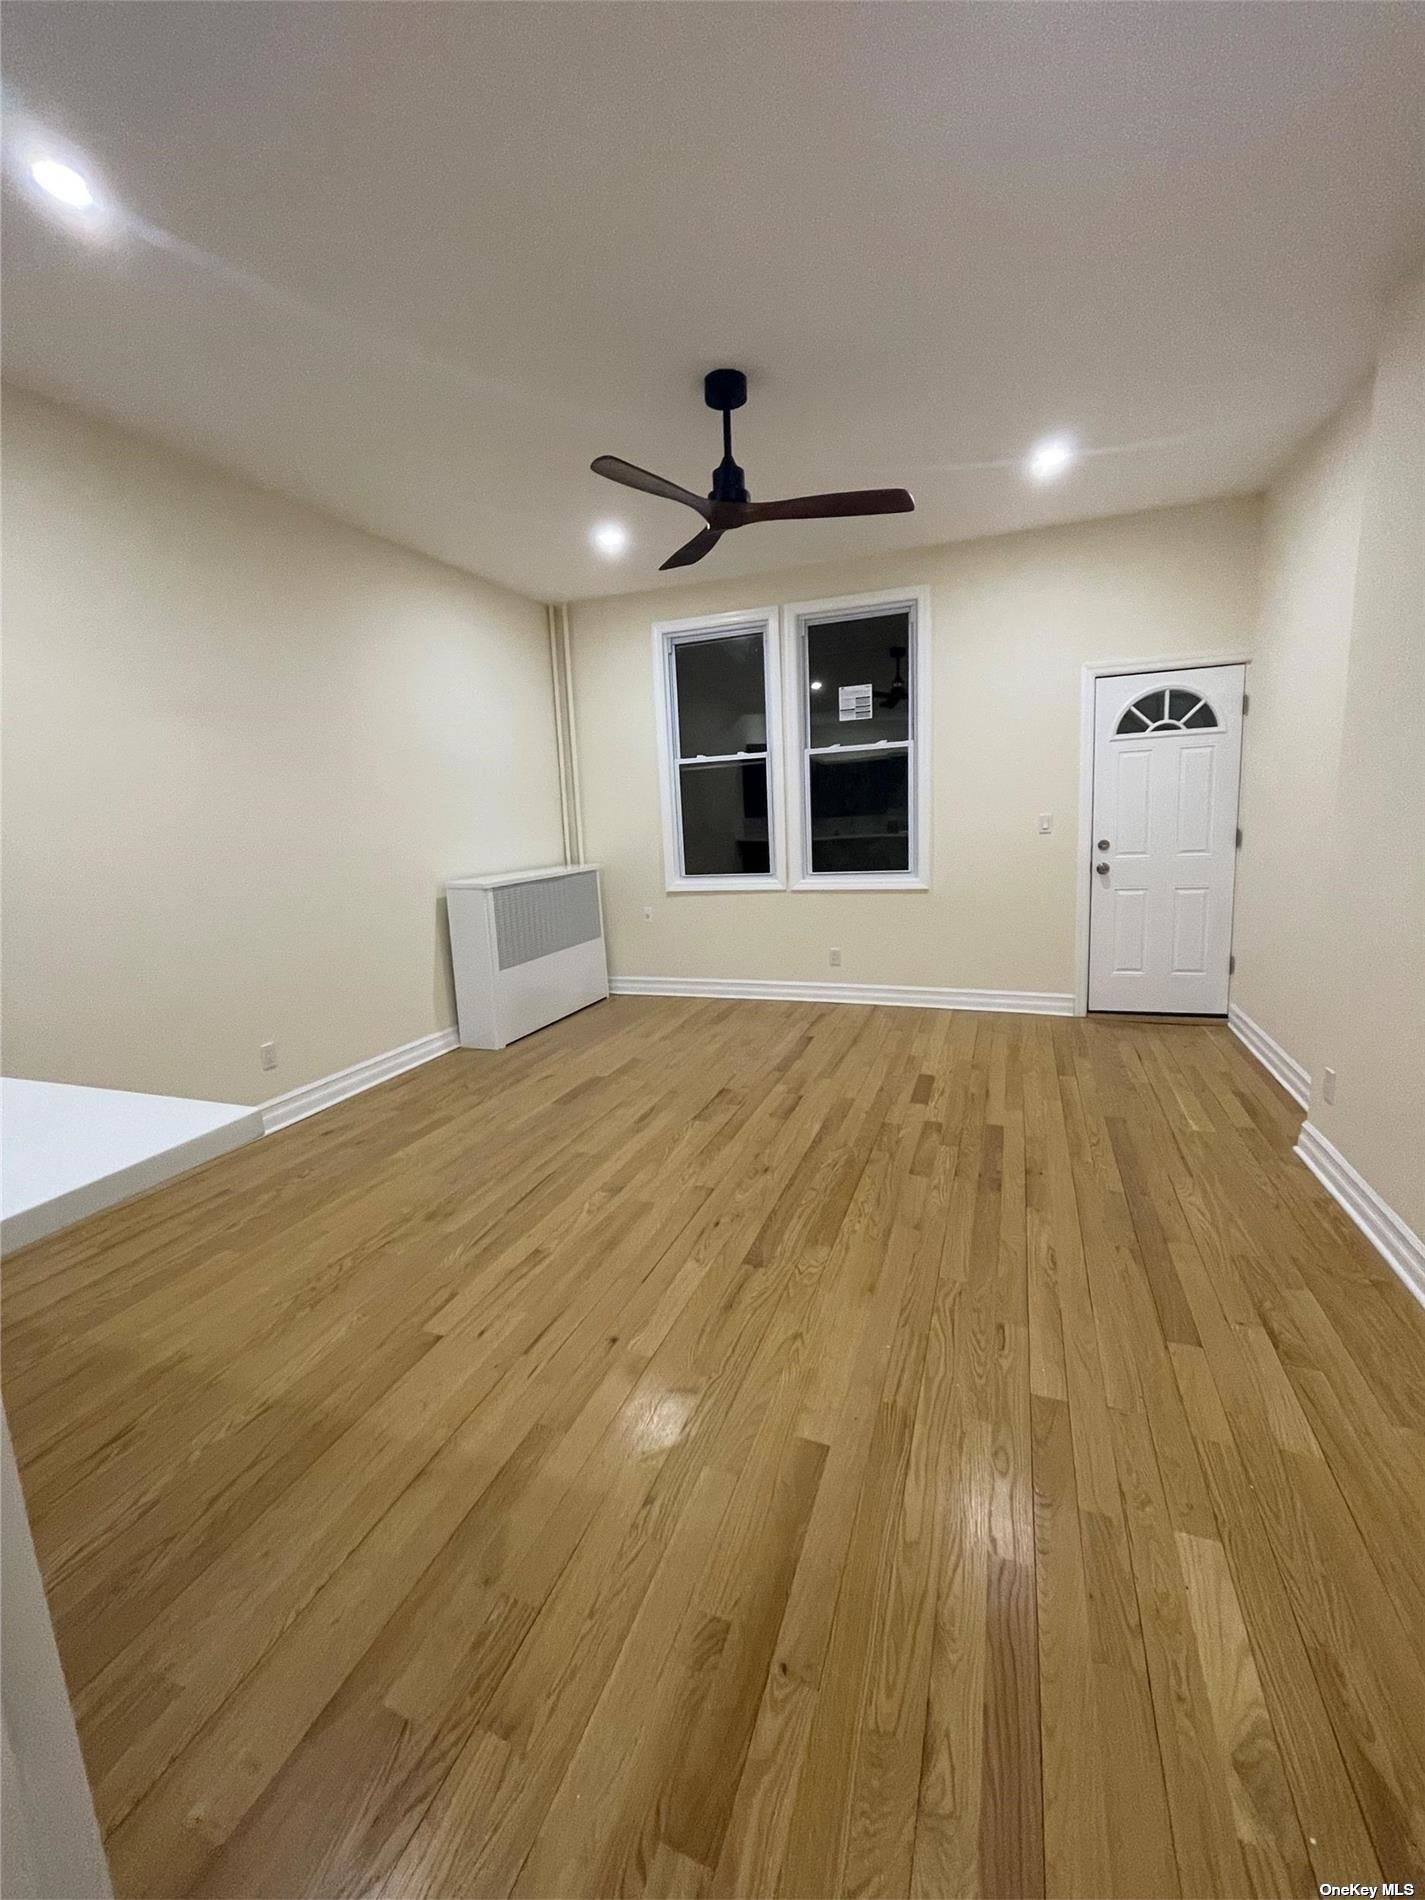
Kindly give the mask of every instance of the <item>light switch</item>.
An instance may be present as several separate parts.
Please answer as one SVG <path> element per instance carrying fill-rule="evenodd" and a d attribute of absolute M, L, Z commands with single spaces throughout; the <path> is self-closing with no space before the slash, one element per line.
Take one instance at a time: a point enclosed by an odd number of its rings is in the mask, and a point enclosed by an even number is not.
<path fill-rule="evenodd" d="M 1037 826 L 1040 835 L 1052 835 L 1053 827 L 1053 816 L 1051 812 L 1038 815 Z"/>

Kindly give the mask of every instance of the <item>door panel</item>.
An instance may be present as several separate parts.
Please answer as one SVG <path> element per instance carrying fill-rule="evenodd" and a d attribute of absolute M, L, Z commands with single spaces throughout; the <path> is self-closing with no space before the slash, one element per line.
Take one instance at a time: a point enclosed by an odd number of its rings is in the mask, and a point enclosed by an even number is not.
<path fill-rule="evenodd" d="M 1117 754 L 1116 794 L 1118 833 L 1116 847 L 1119 858 L 1147 853 L 1150 840 L 1149 823 L 1150 757 L 1146 749 L 1124 749 Z"/>
<path fill-rule="evenodd" d="M 1215 753 L 1209 746 L 1193 745 L 1182 750 L 1178 757 L 1178 784 L 1176 849 L 1181 853 L 1205 853 L 1211 850 L 1214 765 Z"/>
<path fill-rule="evenodd" d="M 1180 888 L 1173 893 L 1174 915 L 1172 970 L 1175 975 L 1205 975 L 1208 935 L 1207 927 L 1209 896 L 1208 890 Z"/>
<path fill-rule="evenodd" d="M 1143 972 L 1146 946 L 1147 894 L 1144 890 L 1119 889 L 1113 895 L 1113 971 L 1122 974 L 1139 974 Z"/>
<path fill-rule="evenodd" d="M 1235 665 L 1104 677 L 1096 683 L 1089 1005 L 1094 1010 L 1220 1014 L 1226 1011 L 1245 668 Z"/>

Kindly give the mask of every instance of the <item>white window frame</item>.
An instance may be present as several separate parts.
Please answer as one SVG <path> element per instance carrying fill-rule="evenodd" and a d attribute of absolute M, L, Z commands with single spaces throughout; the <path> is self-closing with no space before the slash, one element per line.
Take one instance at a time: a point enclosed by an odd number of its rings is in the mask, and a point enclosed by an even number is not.
<path fill-rule="evenodd" d="M 784 609 L 787 677 L 785 747 L 788 760 L 795 762 L 798 783 L 787 803 L 787 834 L 792 890 L 928 890 L 930 886 L 930 612 L 928 588 L 918 587 L 791 604 Z M 810 784 L 809 707 L 806 628 L 818 621 L 896 611 L 909 611 L 908 657 L 910 669 L 912 719 L 907 743 L 885 742 L 866 748 L 840 747 L 835 752 L 907 750 L 910 806 L 908 870 L 892 872 L 818 873 L 811 869 Z M 832 749 L 816 748 L 823 756 Z"/>
<path fill-rule="evenodd" d="M 785 889 L 784 777 L 781 742 L 784 725 L 781 685 L 781 621 L 779 609 L 772 607 L 653 623 L 652 627 L 660 798 L 662 814 L 665 888 L 670 894 Z M 770 869 L 766 873 L 690 876 L 684 872 L 680 766 L 686 762 L 679 756 L 674 655 L 678 645 L 761 632 L 763 639 L 767 751 L 717 755 L 718 763 L 766 763 Z"/>

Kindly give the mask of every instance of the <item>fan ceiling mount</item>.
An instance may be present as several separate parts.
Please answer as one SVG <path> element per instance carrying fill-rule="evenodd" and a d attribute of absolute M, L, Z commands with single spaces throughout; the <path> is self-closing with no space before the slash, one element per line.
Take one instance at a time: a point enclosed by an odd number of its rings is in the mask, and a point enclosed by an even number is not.
<path fill-rule="evenodd" d="M 913 497 L 903 488 L 842 491 L 753 503 L 749 496 L 743 471 L 732 457 L 731 414 L 747 402 L 747 378 L 741 370 L 725 368 L 709 372 L 704 379 L 705 404 L 722 415 L 723 456 L 712 476 L 712 488 L 706 499 L 674 482 L 614 456 L 599 456 L 591 465 L 593 472 L 631 488 L 680 503 L 698 512 L 707 525 L 661 564 L 662 570 L 693 564 L 708 554 L 726 532 L 763 521 L 830 519 L 913 511 Z"/>

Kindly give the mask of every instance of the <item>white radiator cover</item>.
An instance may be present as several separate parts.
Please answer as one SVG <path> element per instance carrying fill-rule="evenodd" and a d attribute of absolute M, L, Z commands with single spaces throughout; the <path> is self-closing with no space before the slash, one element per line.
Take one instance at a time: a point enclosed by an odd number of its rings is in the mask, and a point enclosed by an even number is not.
<path fill-rule="evenodd" d="M 461 1046 L 495 1050 L 575 1011 L 609 996 L 598 867 L 581 864 L 450 880 L 446 890 Z"/>

